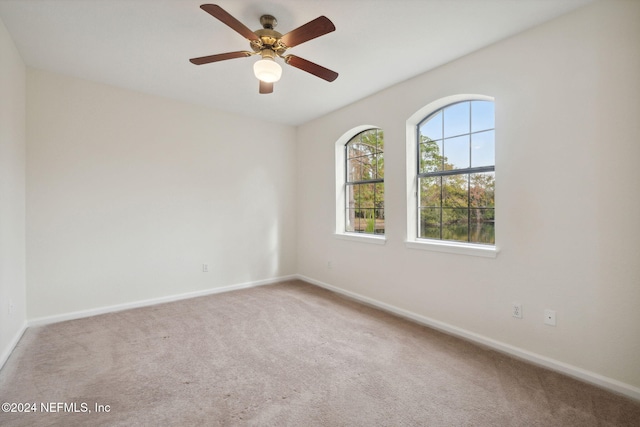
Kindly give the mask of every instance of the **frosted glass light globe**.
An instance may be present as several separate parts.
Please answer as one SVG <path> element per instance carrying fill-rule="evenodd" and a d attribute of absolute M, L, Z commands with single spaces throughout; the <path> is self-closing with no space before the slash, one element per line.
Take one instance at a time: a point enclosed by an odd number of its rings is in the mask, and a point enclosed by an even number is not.
<path fill-rule="evenodd" d="M 270 83 L 277 82 L 280 78 L 282 73 L 282 69 L 280 65 L 272 59 L 267 57 L 257 61 L 254 65 L 254 73 L 256 77 L 260 80 L 264 82 Z"/>

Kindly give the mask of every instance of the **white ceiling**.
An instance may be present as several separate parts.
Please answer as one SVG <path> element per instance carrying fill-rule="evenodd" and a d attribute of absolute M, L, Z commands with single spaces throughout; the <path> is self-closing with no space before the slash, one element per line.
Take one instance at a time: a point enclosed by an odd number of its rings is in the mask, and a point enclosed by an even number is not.
<path fill-rule="evenodd" d="M 340 73 L 336 81 L 330 83 L 285 64 L 281 81 L 277 83 L 273 94 L 261 95 L 251 67 L 256 57 L 236 59 L 199 66 L 189 63 L 188 58 L 239 50 L 250 50 L 248 42 L 241 36 L 199 8 L 205 0 L 0 0 L 0 17 L 9 31 L 27 65 L 95 81 L 291 125 L 298 125 L 457 58 L 586 4 L 592 0 L 220 0 L 216 3 L 253 30 L 260 29 L 259 16 L 272 13 L 278 20 L 278 31 L 284 34 L 321 15 L 327 16 L 336 26 L 336 31 L 293 48 L 287 51 Z"/>

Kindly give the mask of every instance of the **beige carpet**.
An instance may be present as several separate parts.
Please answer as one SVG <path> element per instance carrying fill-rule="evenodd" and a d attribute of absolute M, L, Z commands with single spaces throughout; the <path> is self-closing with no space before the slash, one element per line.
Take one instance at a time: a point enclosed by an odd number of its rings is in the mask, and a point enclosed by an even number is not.
<path fill-rule="evenodd" d="M 0 426 L 86 425 L 221 426 L 249 425 L 264 426 L 640 426 L 640 403 L 610 393 L 373 309 L 298 280 L 284 283 L 82 319 L 29 329 L 0 373 L 0 402 L 36 403 L 38 413 L 0 413 Z M 108 408 L 109 412 L 95 413 L 95 404 Z M 61 412 L 43 413 L 41 404 Z"/>

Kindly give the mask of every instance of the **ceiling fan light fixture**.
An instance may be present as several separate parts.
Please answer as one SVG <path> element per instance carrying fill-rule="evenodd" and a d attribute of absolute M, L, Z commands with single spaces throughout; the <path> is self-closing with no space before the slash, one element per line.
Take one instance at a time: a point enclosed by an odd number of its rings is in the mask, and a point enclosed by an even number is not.
<path fill-rule="evenodd" d="M 260 80 L 264 82 L 270 83 L 277 82 L 281 77 L 282 73 L 282 69 L 280 65 L 273 59 L 268 57 L 264 57 L 256 62 L 253 67 L 255 76 Z"/>
<path fill-rule="evenodd" d="M 260 80 L 259 94 L 267 94 L 273 92 L 274 83 L 280 80 L 282 73 L 282 68 L 274 58 L 279 57 L 283 59 L 285 63 L 329 82 L 333 81 L 338 77 L 338 73 L 295 55 L 285 54 L 288 49 L 329 33 L 335 31 L 335 26 L 327 17 L 321 16 L 283 35 L 273 29 L 277 26 L 277 19 L 271 15 L 262 15 L 259 20 L 263 28 L 255 31 L 251 30 L 218 5 L 212 4 L 202 4 L 200 8 L 248 40 L 252 51 L 236 51 L 193 58 L 189 61 L 196 65 L 200 65 L 237 58 L 260 55 L 260 59 L 254 63 L 254 74 Z"/>

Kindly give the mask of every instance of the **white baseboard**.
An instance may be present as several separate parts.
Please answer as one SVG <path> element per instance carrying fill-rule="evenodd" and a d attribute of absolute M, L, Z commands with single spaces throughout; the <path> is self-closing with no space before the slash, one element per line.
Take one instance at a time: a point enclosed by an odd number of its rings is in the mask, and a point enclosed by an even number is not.
<path fill-rule="evenodd" d="M 29 320 L 28 327 L 38 326 L 70 320 L 78 319 L 92 316 L 159 304 L 226 292 L 242 289 L 272 284 L 288 280 L 296 279 L 297 275 L 288 275 L 274 278 L 231 285 L 203 290 L 149 299 L 91 309 L 78 311 L 50 316 L 41 317 Z"/>
<path fill-rule="evenodd" d="M 28 326 L 27 322 L 23 322 L 22 326 L 14 336 L 5 349 L 4 348 L 0 357 L 0 370 L 9 358 L 15 348 L 26 330 Z"/>
<path fill-rule="evenodd" d="M 297 278 L 304 281 L 343 295 L 358 301 L 435 329 L 482 345 L 498 351 L 566 375 L 629 397 L 640 402 L 640 388 L 631 385 L 572 365 L 498 341 L 482 335 L 405 310 L 359 294 L 298 274 Z"/>

